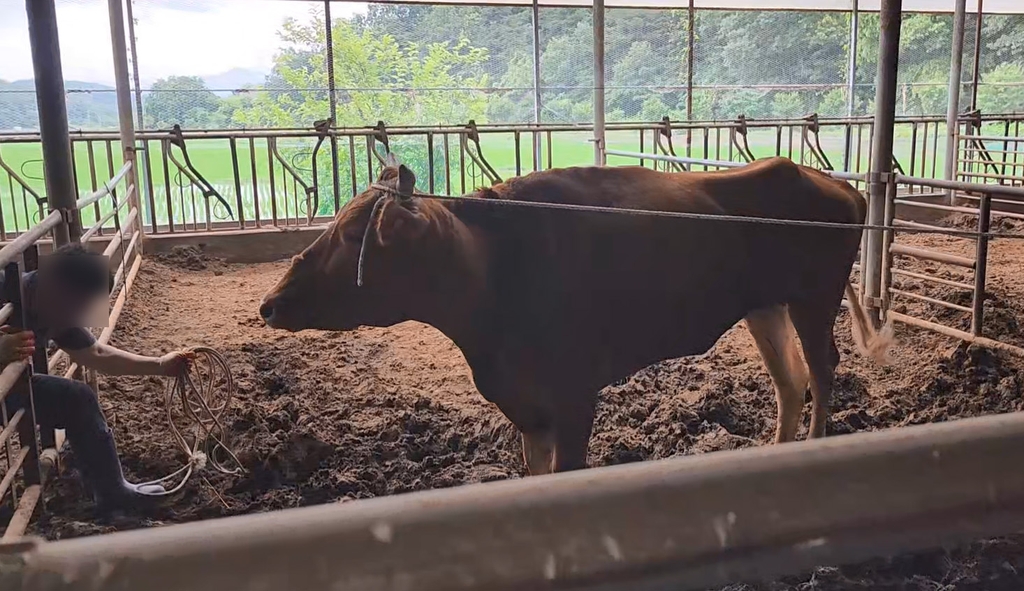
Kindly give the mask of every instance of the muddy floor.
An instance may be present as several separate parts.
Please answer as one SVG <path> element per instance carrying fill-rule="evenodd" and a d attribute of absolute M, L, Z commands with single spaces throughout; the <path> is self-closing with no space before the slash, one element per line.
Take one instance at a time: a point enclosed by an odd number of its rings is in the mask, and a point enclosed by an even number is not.
<path fill-rule="evenodd" d="M 229 359 L 238 390 L 226 421 L 248 475 L 235 477 L 209 473 L 191 481 L 176 501 L 144 518 L 97 524 L 73 471 L 67 470 L 50 493 L 35 532 L 52 539 L 398 493 L 523 476 L 518 435 L 496 409 L 476 393 L 461 353 L 443 335 L 424 325 L 409 323 L 386 329 L 363 329 L 343 334 L 309 332 L 291 334 L 268 330 L 257 317 L 258 300 L 286 269 L 285 262 L 245 266 L 224 265 L 194 252 L 147 260 L 113 339 L 118 347 L 152 355 L 187 346 L 210 345 Z M 590 451 L 590 465 L 607 465 L 768 444 L 774 431 L 775 405 L 770 382 L 747 331 L 737 326 L 704 356 L 661 363 L 603 391 Z M 879 367 L 853 354 L 845 312 L 836 327 L 843 359 L 836 378 L 830 435 L 1021 410 L 1021 361 L 916 330 L 899 327 L 893 365 Z M 729 590 L 990 589 L 1024 589 L 1024 535 L 839 568 L 824 568 L 771 583 L 729 586 Z M 180 467 L 183 457 L 166 433 L 163 401 L 165 382 L 156 378 L 101 379 L 102 399 L 118 439 L 126 470 L 136 480 L 155 478 Z M 1024 320 L 1024 243 L 1006 240 L 992 244 L 987 334 L 1021 344 L 1017 323 Z M 966 316 L 909 300 L 896 301 L 899 309 L 967 328 Z M 963 254 L 973 254 L 973 242 L 939 237 L 914 237 L 900 241 Z M 953 287 L 939 293 L 904 276 L 896 279 L 903 290 L 946 297 L 969 306 L 970 296 Z M 936 270 L 952 281 L 971 280 L 954 269 Z M 906 269 L 925 270 L 925 265 L 900 262 Z"/>

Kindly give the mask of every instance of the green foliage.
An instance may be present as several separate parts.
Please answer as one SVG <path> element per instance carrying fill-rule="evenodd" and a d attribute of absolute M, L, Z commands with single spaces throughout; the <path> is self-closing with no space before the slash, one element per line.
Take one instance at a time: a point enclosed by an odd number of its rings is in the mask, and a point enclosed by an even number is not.
<path fill-rule="evenodd" d="M 466 39 L 454 44 L 443 42 L 424 44 L 412 42 L 401 44 L 389 34 L 381 35 L 344 20 L 335 20 L 333 27 L 335 81 L 338 89 L 336 126 L 365 126 L 381 119 L 389 125 L 434 124 L 483 119 L 486 113 L 486 95 L 478 90 L 454 91 L 453 88 L 483 88 L 489 85 L 487 76 L 473 70 L 488 59 L 487 50 L 471 47 Z M 232 122 L 247 126 L 307 126 L 329 113 L 329 97 L 322 89 L 327 87 L 326 44 L 323 21 L 317 19 L 304 24 L 289 18 L 280 34 L 287 49 L 279 53 L 266 91 L 258 93 L 230 113 Z"/>
<path fill-rule="evenodd" d="M 178 123 L 184 128 L 218 127 L 222 123 L 218 114 L 221 102 L 208 88 L 205 82 L 198 76 L 173 76 L 156 81 L 153 85 L 151 91 L 146 97 L 144 103 L 144 116 L 148 127 L 167 128 Z"/>
<path fill-rule="evenodd" d="M 979 105 L 985 112 L 1006 114 L 1024 112 L 1024 67 L 1019 63 L 1005 63 L 999 65 L 983 79 L 987 83 L 980 86 L 978 92 L 978 99 Z"/>

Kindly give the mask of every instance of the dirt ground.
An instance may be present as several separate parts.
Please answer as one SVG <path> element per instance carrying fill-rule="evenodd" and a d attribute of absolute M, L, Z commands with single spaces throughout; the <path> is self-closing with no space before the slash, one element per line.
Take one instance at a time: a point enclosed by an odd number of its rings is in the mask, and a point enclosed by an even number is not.
<path fill-rule="evenodd" d="M 518 435 L 499 412 L 476 393 L 460 350 L 434 329 L 413 323 L 341 334 L 311 332 L 291 334 L 270 330 L 257 317 L 258 300 L 286 269 L 286 263 L 239 266 L 221 264 L 194 252 L 180 252 L 161 261 L 147 258 L 114 337 L 114 345 L 141 353 L 156 354 L 187 346 L 208 345 L 221 351 L 230 361 L 238 393 L 226 420 L 248 475 L 236 477 L 207 473 L 189 483 L 181 497 L 147 517 L 97 524 L 81 487 L 69 469 L 51 489 L 35 532 L 53 539 L 517 477 L 523 476 Z M 662 362 L 602 391 L 589 462 L 596 466 L 768 444 L 772 438 L 776 411 L 770 381 L 747 331 L 737 326 L 704 356 Z M 836 327 L 843 359 L 836 377 L 830 435 L 1021 410 L 1022 361 L 917 330 L 899 328 L 893 364 L 880 368 L 854 354 L 844 313 Z M 770 583 L 730 585 L 729 591 L 904 589 L 909 590 L 1024 589 L 1024 536 L 1020 536 L 838 568 L 828 567 Z M 118 439 L 126 470 L 134 480 L 155 478 L 180 467 L 183 457 L 166 434 L 162 378 L 101 378 L 102 399 Z M 1024 344 L 1016 324 L 1024 319 L 1024 241 L 1004 241 L 992 245 L 987 335 Z M 973 243 L 965 240 L 918 236 L 902 241 L 972 255 Z M 966 319 L 907 301 L 895 303 L 901 309 L 967 328 Z M 937 294 L 917 284 L 900 281 L 904 290 Z M 952 288 L 943 295 L 960 301 L 966 296 Z M 943 276 L 956 281 L 955 269 Z"/>

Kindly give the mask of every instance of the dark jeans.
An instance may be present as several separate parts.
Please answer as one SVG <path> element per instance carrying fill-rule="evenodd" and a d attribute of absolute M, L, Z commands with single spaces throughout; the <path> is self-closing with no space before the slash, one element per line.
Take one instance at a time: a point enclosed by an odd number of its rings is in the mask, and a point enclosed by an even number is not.
<path fill-rule="evenodd" d="M 69 440 L 80 434 L 103 432 L 107 426 L 99 405 L 97 396 L 90 386 L 82 382 L 43 374 L 32 376 L 32 387 L 37 421 L 42 429 L 65 429 Z M 25 392 L 11 392 L 5 401 L 9 417 L 27 404 L 27 397 Z"/>

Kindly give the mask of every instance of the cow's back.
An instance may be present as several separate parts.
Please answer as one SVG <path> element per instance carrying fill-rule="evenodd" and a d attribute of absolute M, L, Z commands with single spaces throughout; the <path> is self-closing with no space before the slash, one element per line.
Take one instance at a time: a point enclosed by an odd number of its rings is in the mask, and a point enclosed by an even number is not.
<path fill-rule="evenodd" d="M 555 376 L 574 386 L 597 388 L 659 360 L 704 352 L 748 311 L 808 294 L 836 266 L 835 277 L 848 275 L 859 237 L 839 238 L 849 232 L 637 215 L 535 209 L 496 205 L 486 208 L 460 207 L 459 217 L 482 227 L 490 239 L 491 290 L 495 295 L 493 337 L 508 354 L 528 357 L 517 364 L 535 367 L 545 380 Z M 664 174 L 641 168 L 575 168 L 547 171 L 510 181 L 487 192 L 491 198 L 634 209 L 740 215 L 765 218 L 818 219 L 857 224 L 856 204 L 835 185 L 825 185 L 788 161 L 771 160 L 726 173 Z"/>

